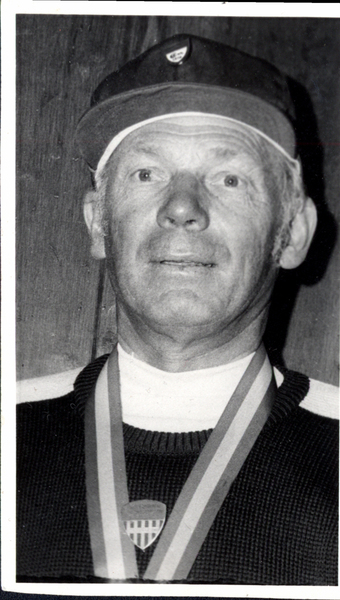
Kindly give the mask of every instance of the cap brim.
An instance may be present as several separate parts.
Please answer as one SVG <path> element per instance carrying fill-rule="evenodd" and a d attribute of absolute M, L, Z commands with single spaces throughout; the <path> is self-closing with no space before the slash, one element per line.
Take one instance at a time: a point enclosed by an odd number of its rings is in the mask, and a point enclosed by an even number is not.
<path fill-rule="evenodd" d="M 113 96 L 90 109 L 79 122 L 76 134 L 81 153 L 91 168 L 95 170 L 101 157 L 112 138 L 124 129 L 142 121 L 155 117 L 167 114 L 183 112 L 198 112 L 218 115 L 228 117 L 257 129 L 282 147 L 293 158 L 295 154 L 295 137 L 293 128 L 291 123 L 283 113 L 267 102 L 246 92 L 233 89 L 216 86 L 196 84 L 171 83 L 162 85 L 150 86 Z"/>

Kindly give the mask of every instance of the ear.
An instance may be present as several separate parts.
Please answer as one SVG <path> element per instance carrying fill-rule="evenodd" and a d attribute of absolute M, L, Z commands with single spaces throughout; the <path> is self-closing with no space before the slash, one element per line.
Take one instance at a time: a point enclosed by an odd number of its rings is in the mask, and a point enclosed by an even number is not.
<path fill-rule="evenodd" d="M 84 200 L 84 218 L 92 240 L 91 251 L 92 256 L 97 259 L 102 259 L 106 257 L 105 251 L 104 234 L 102 223 L 102 216 L 98 200 L 98 196 L 97 192 L 93 190 L 89 190 L 85 195 Z"/>
<path fill-rule="evenodd" d="M 280 258 L 280 266 L 285 269 L 292 269 L 297 267 L 304 261 L 311 243 L 317 224 L 317 213 L 315 205 L 311 199 L 308 198 L 303 206 L 296 214 L 290 226 L 290 238 L 288 244 L 283 251 Z"/>

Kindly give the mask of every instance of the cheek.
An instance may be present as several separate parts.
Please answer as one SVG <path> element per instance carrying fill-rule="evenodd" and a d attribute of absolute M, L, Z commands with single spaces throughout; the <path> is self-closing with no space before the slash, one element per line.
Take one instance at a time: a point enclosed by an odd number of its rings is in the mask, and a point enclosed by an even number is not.
<path fill-rule="evenodd" d="M 250 217 L 240 216 L 236 220 L 230 219 L 229 224 L 229 233 L 226 231 L 226 241 L 229 234 L 229 243 L 227 242 L 232 254 L 237 276 L 241 280 L 256 279 L 269 271 L 273 263 L 273 250 L 276 236 L 275 235 L 276 229 L 273 217 L 272 215 L 256 213 Z"/>
<path fill-rule="evenodd" d="M 128 244 L 128 240 L 133 238 L 132 232 L 133 230 L 133 221 L 134 211 L 129 210 L 129 198 L 124 187 L 118 181 L 110 187 L 107 199 L 107 204 L 109 227 L 109 235 L 111 243 L 115 252 L 119 251 L 121 245 Z"/>
<path fill-rule="evenodd" d="M 233 240 L 234 245 L 241 247 L 252 247 L 259 248 L 264 247 L 274 239 L 274 233 L 276 229 L 274 216 L 271 210 L 264 206 L 250 206 L 245 202 L 239 202 L 236 206 L 228 205 L 222 208 L 216 216 L 216 224 L 218 221 L 220 229 L 224 232 L 226 241 Z"/>
<path fill-rule="evenodd" d="M 109 239 L 111 263 L 114 263 L 116 272 L 122 277 L 135 271 L 138 271 L 143 249 L 150 236 L 150 220 L 145 214 L 141 207 L 136 207 L 120 206 L 116 212 L 116 214 L 111 216 L 110 223 L 110 230 Z"/>

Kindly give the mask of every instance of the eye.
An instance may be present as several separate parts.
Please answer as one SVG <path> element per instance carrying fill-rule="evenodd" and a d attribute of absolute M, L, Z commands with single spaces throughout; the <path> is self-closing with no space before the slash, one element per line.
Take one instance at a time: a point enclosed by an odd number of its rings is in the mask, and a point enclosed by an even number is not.
<path fill-rule="evenodd" d="M 137 172 L 137 173 L 139 180 L 143 182 L 147 182 L 151 180 L 151 170 L 147 169 L 142 169 Z"/>
<path fill-rule="evenodd" d="M 239 180 L 237 176 L 233 175 L 227 175 L 224 179 L 224 185 L 227 187 L 237 187 L 239 184 Z"/>

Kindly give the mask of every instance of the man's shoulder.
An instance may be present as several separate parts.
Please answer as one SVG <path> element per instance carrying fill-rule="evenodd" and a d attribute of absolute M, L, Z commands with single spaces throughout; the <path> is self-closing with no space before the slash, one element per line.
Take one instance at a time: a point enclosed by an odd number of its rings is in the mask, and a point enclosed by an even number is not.
<path fill-rule="evenodd" d="M 16 388 L 16 404 L 33 403 L 50 400 L 60 400 L 72 393 L 75 389 L 82 393 L 86 392 L 95 382 L 99 374 L 109 355 L 105 354 L 96 359 L 87 365 L 61 372 L 23 380 L 18 380 Z"/>
<path fill-rule="evenodd" d="M 310 378 L 295 371 L 288 370 L 281 366 L 274 367 L 274 374 L 278 388 L 284 387 L 287 392 L 290 388 L 294 388 L 295 382 L 297 386 L 301 378 L 308 382 L 308 388 L 304 396 L 300 402 L 299 407 L 316 415 L 333 419 L 339 419 L 339 387 Z M 286 385 L 282 386 L 283 382 Z"/>
<path fill-rule="evenodd" d="M 23 380 L 17 382 L 17 404 L 39 402 L 48 399 L 59 399 L 67 395 L 73 391 L 74 381 L 83 369 L 82 367 L 54 374 Z"/>
<path fill-rule="evenodd" d="M 74 390 L 55 398 L 45 399 L 37 398 L 35 392 L 34 401 L 28 389 L 27 400 L 17 404 L 16 427 L 18 467 L 25 469 L 25 460 L 34 461 L 39 468 L 45 468 L 46 456 L 53 460 L 57 457 L 57 471 L 64 464 L 65 460 L 69 460 L 82 454 L 83 442 L 83 419 L 78 407 Z M 67 446 L 69 453 L 63 462 L 60 457 Z"/>
<path fill-rule="evenodd" d="M 21 443 L 30 446 L 36 444 L 36 440 L 49 439 L 55 443 L 58 438 L 62 437 L 66 439 L 75 430 L 81 429 L 82 425 L 76 405 L 74 392 L 72 391 L 57 398 L 34 401 L 21 402 L 16 406 L 17 414 L 17 440 L 20 448 Z"/>
<path fill-rule="evenodd" d="M 333 419 L 339 419 L 339 387 L 319 381 L 314 379 L 310 379 L 310 385 L 308 393 L 300 405 L 300 407 L 309 411 L 315 414 Z"/>

